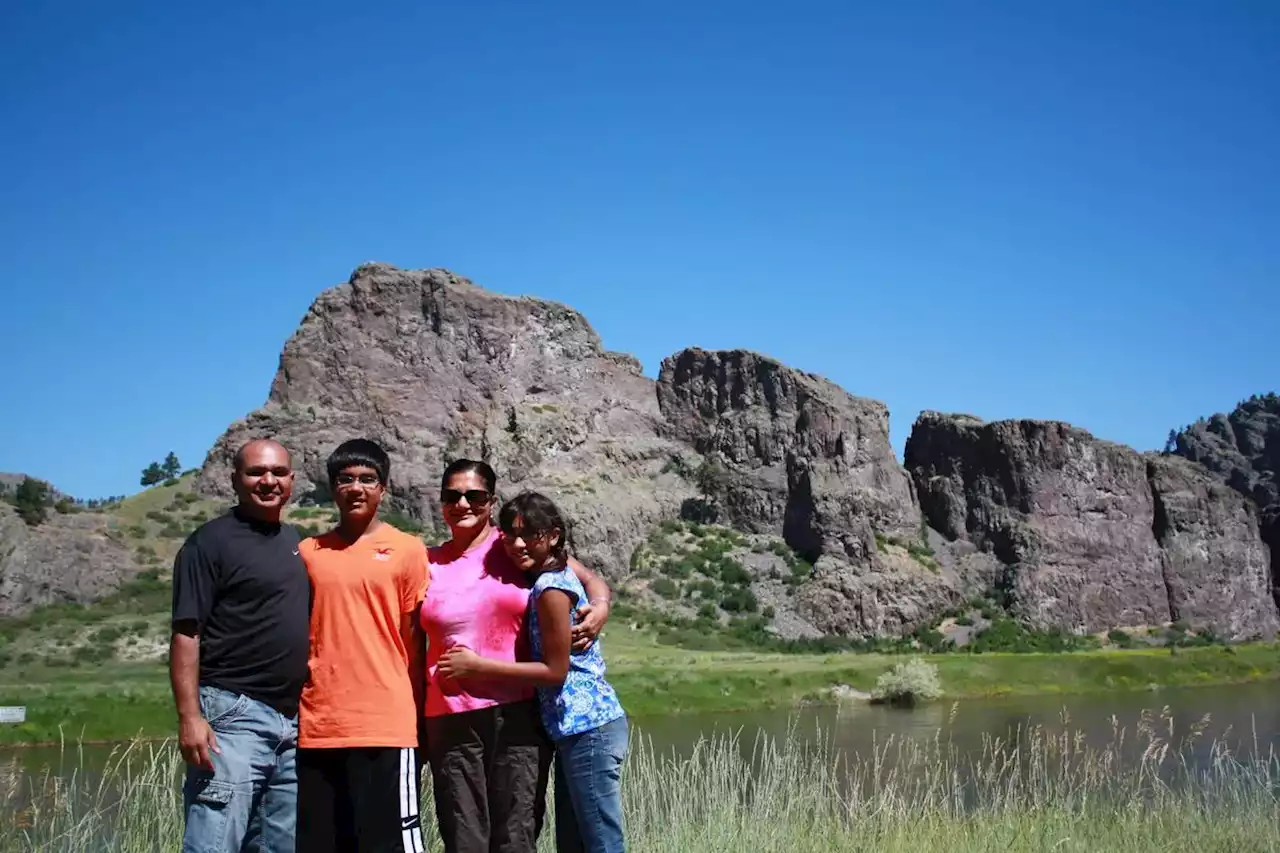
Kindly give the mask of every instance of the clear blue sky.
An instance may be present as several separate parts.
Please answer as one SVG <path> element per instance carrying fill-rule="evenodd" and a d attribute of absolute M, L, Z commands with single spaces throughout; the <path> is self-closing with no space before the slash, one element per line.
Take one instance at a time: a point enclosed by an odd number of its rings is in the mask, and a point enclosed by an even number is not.
<path fill-rule="evenodd" d="M 478 2 L 464 3 L 218 3 L 7 3 L 0 13 L 0 225 L 6 364 L 0 469 L 33 472 L 82 497 L 135 491 L 140 468 L 172 448 L 192 467 L 227 424 L 264 402 L 282 345 L 316 295 L 366 260 L 449 268 L 499 292 L 556 298 L 585 312 L 611 348 L 635 353 L 653 375 L 663 357 L 687 345 L 754 348 L 888 403 L 898 451 L 921 408 L 1064 420 L 1144 449 L 1160 446 L 1168 429 L 1278 386 L 1276 319 L 1280 314 L 1280 3 L 1248 2 L 759 3 L 723 2 Z"/>

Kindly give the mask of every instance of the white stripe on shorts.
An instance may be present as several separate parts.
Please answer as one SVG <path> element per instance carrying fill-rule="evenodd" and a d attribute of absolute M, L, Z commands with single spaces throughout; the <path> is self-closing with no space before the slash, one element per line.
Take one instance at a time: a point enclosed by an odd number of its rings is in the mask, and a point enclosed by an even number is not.
<path fill-rule="evenodd" d="M 401 748 L 400 756 L 399 791 L 403 849 L 405 853 L 423 853 L 424 849 L 420 828 L 418 795 L 414 756 L 411 748 Z"/>

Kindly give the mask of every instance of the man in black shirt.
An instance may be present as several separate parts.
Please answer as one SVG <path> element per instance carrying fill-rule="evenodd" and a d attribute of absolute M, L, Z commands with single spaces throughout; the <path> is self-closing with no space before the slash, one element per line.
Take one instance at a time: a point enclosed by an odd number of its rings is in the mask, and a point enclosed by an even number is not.
<path fill-rule="evenodd" d="M 293 853 L 296 817 L 296 753 L 298 698 L 308 675 L 310 587 L 295 528 L 280 523 L 281 513 L 291 494 L 293 475 L 288 450 L 273 440 L 247 442 L 237 453 L 232 477 L 238 503 L 232 511 L 201 526 L 189 537 L 175 559 L 170 672 L 179 723 L 179 746 L 188 767 L 184 789 L 185 828 L 183 853 Z"/>

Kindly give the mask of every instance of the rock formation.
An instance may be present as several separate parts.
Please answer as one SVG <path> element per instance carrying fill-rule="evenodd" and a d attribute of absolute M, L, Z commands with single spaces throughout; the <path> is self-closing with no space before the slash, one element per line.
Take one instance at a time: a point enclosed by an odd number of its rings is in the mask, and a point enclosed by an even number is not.
<path fill-rule="evenodd" d="M 1183 432 L 1176 452 L 1188 459 L 1140 454 L 1064 424 L 1027 421 L 986 424 L 968 417 L 925 413 L 914 426 L 904 468 L 894 457 L 882 403 L 854 397 L 823 379 L 751 352 L 684 350 L 663 361 L 658 381 L 645 377 L 635 358 L 605 350 L 593 328 L 574 310 L 542 299 L 499 297 L 445 270 L 407 271 L 371 263 L 313 302 L 283 351 L 265 406 L 232 425 L 213 446 L 197 479 L 204 494 L 229 497 L 229 468 L 235 449 L 248 438 L 274 436 L 293 450 L 300 502 L 327 500 L 323 461 L 338 443 L 352 436 L 372 436 L 393 454 L 391 506 L 439 529 L 438 476 L 449 460 L 470 455 L 493 463 L 500 476 L 499 493 L 546 489 L 563 507 L 573 526 L 574 550 L 588 563 L 616 581 L 627 577 L 633 551 L 658 522 L 676 517 L 712 518 L 752 533 L 781 536 L 814 570 L 802 583 L 788 579 L 788 619 L 834 635 L 904 634 L 978 593 L 1005 592 L 1016 613 L 1036 626 L 1093 631 L 1181 619 L 1234 638 L 1272 635 L 1278 626 L 1270 593 L 1274 553 L 1261 542 L 1256 502 L 1268 513 L 1261 524 L 1261 538 L 1278 534 L 1278 412 L 1274 397 L 1252 403 Z M 127 549 L 112 538 L 109 513 L 58 515 L 30 529 L 0 504 L 0 615 L 23 612 L 38 602 L 89 601 L 112 590 L 139 570 Z"/>
<path fill-rule="evenodd" d="M 1273 594 L 1280 605 L 1280 396 L 1270 393 L 1245 400 L 1229 414 L 1217 414 L 1206 420 L 1200 420 L 1177 435 L 1174 450 L 1176 454 L 1203 465 L 1224 479 L 1229 486 L 1252 500 L 1259 508 L 1262 539 L 1269 545 Z"/>
<path fill-rule="evenodd" d="M 973 417 L 925 412 L 918 419 L 906 446 L 906 460 L 928 523 L 952 540 L 965 540 L 998 558 L 1004 568 L 999 584 L 1017 615 L 1036 627 L 1095 632 L 1114 627 L 1158 624 L 1180 619 L 1237 639 L 1275 634 L 1277 611 L 1267 592 L 1266 550 L 1260 540 L 1253 507 L 1217 483 L 1204 469 L 1106 442 L 1068 424 L 1027 420 L 985 423 Z"/>
<path fill-rule="evenodd" d="M 107 518 L 101 514 L 87 513 L 61 515 L 50 512 L 49 519 L 36 527 L 29 527 L 11 506 L 0 503 L 0 616 L 21 615 L 42 604 L 65 603 L 87 604 L 109 593 L 138 572 L 139 568 L 127 547 L 110 536 Z"/>
<path fill-rule="evenodd" d="M 266 406 L 234 425 L 213 446 L 200 475 L 199 488 L 208 493 L 228 493 L 230 464 L 236 448 L 250 437 L 273 436 L 295 452 L 296 496 L 326 498 L 324 462 L 331 449 L 350 436 L 368 436 L 384 444 L 393 458 L 391 498 L 397 507 L 431 525 L 439 525 L 439 478 L 447 462 L 457 457 L 486 458 L 499 473 L 499 492 L 509 496 L 526 487 L 551 492 L 574 523 L 574 545 L 584 562 L 615 578 L 625 571 L 633 547 L 660 519 L 673 517 L 695 490 L 670 462 L 686 449 L 662 436 L 661 415 L 652 385 L 634 358 L 603 350 L 598 335 L 578 312 L 549 301 L 496 295 L 444 270 L 407 271 L 376 264 L 359 267 L 347 283 L 321 293 L 285 346 Z"/>

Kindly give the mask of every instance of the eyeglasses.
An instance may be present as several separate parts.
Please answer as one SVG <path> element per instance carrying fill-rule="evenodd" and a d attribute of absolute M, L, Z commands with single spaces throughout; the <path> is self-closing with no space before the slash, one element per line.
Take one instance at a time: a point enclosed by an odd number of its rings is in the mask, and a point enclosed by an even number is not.
<path fill-rule="evenodd" d="M 350 474 L 342 473 L 336 476 L 334 482 L 336 486 L 343 487 L 347 487 L 357 483 L 362 486 L 366 487 L 377 486 L 380 482 L 380 478 L 375 474 L 362 474 L 357 477 Z"/>
<path fill-rule="evenodd" d="M 481 506 L 487 504 L 491 499 L 491 495 L 487 491 L 478 489 L 461 491 L 452 489 L 443 489 L 440 496 L 441 502 L 450 505 L 455 504 L 465 497 L 468 504 L 472 506 Z"/>

